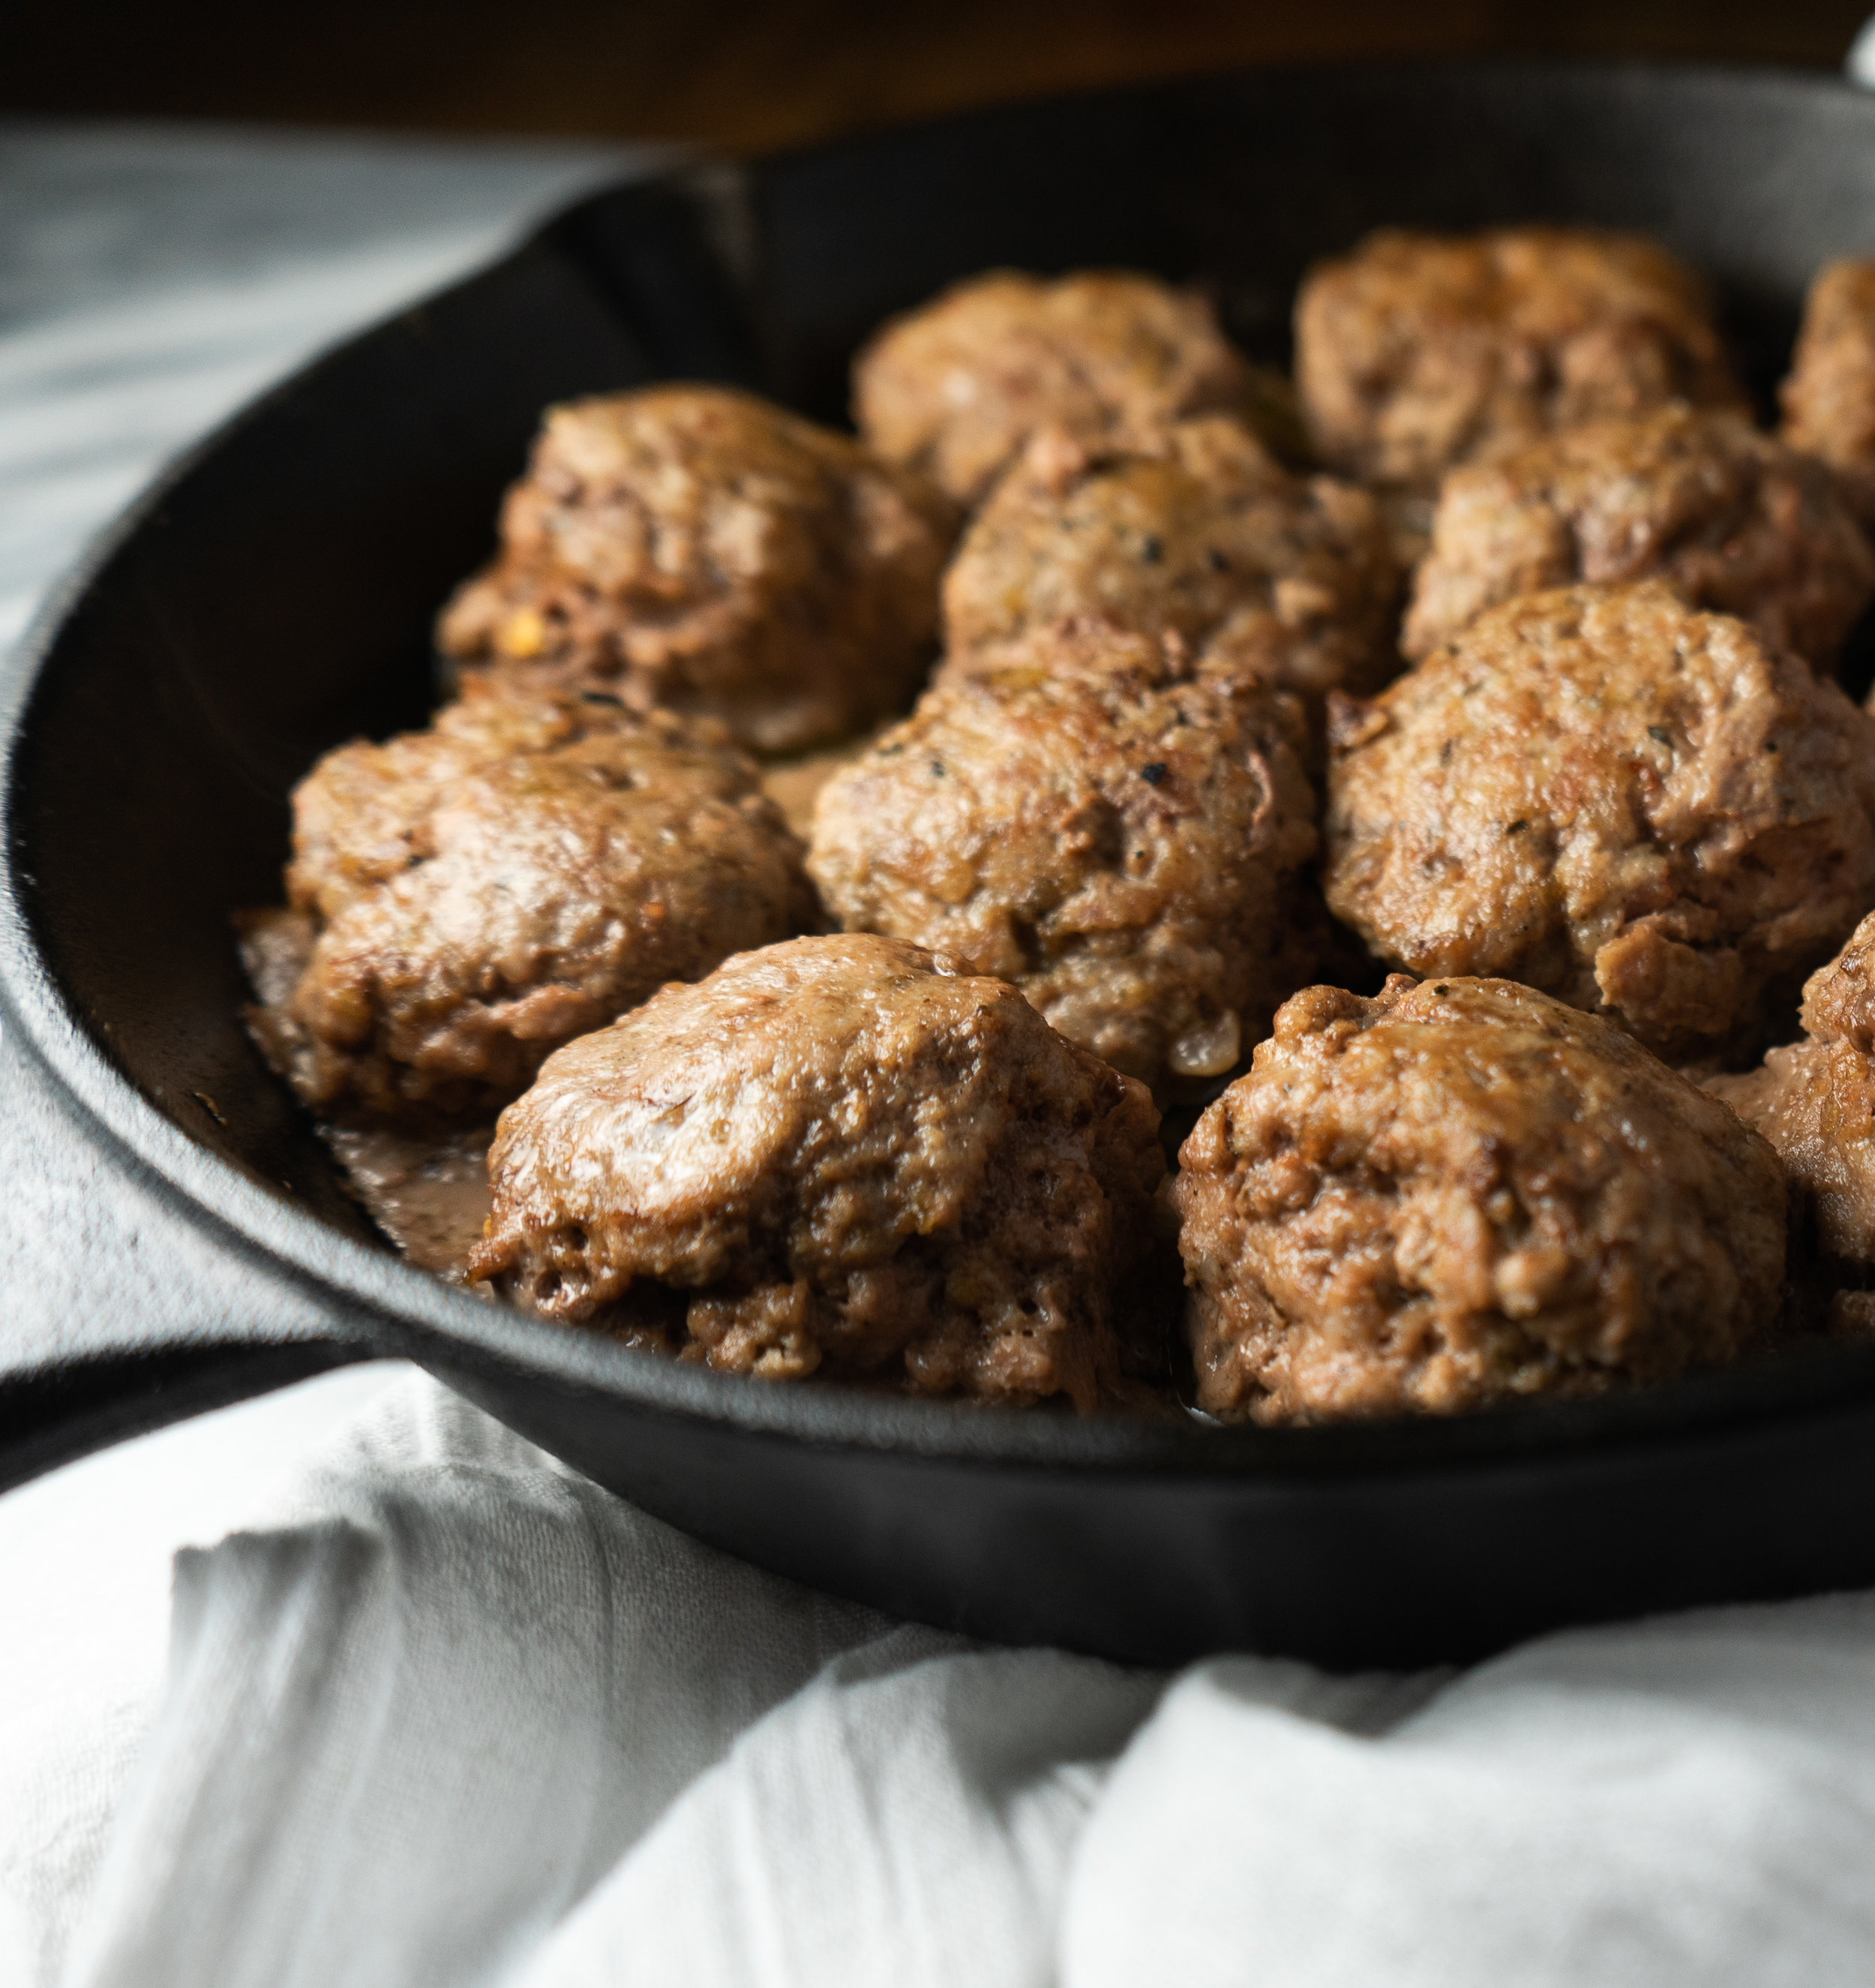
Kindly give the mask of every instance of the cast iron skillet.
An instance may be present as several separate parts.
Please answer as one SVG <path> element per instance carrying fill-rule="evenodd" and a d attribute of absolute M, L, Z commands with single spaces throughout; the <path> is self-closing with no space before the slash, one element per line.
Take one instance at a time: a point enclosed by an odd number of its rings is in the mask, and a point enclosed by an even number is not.
<path fill-rule="evenodd" d="M 586 201 L 499 265 L 347 345 L 238 418 L 164 479 L 97 546 L 15 658 L 5 687 L 0 970 L 13 1020 L 69 1095 L 74 1120 L 251 1266 L 258 1321 L 284 1286 L 316 1298 L 331 1348 L 204 1329 L 180 1288 L 171 1315 L 118 1320 L 121 1354 L 42 1385 L 15 1442 L 56 1455 L 62 1426 L 134 1425 L 191 1397 L 150 1379 L 219 1361 L 220 1389 L 264 1387 L 321 1357 L 406 1354 L 599 1481 L 699 1536 L 816 1585 L 974 1632 L 1163 1662 L 1226 1646 L 1291 1651 L 1336 1664 L 1405 1663 L 1477 1653 L 1546 1626 L 1659 1608 L 1875 1581 L 1875 1349 L 1834 1349 L 1624 1399 L 1424 1423 L 1265 1432 L 965 1409 L 825 1386 L 771 1387 L 680 1368 L 462 1297 L 397 1261 L 341 1193 L 323 1150 L 242 1035 L 229 909 L 275 895 L 292 783 L 334 742 L 421 720 L 430 692 L 426 631 L 445 591 L 487 552 L 496 501 L 548 401 L 672 375 L 743 382 L 837 420 L 850 353 L 881 317 L 983 267 L 1127 264 L 1209 284 L 1252 353 L 1283 360 L 1289 299 L 1306 262 L 1386 221 L 1451 228 L 1543 216 L 1647 229 L 1715 276 L 1742 362 L 1761 394 L 1782 370 L 1804 281 L 1828 255 L 1875 248 L 1875 103 L 1833 82 L 1765 73 L 1465 66 L 1253 75 L 1052 103 L 618 191 Z"/>

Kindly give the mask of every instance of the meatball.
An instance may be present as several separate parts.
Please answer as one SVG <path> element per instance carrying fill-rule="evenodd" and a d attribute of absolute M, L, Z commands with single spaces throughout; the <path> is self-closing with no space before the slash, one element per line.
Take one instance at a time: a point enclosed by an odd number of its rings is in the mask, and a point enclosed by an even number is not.
<path fill-rule="evenodd" d="M 1875 913 L 1860 922 L 1840 952 L 1806 982 L 1800 1014 L 1805 1032 L 1811 1039 L 1822 1043 L 1846 1042 L 1864 1054 L 1875 1053 Z"/>
<path fill-rule="evenodd" d="M 1865 522 L 1875 525 L 1875 261 L 1842 260 L 1825 265 L 1811 284 L 1790 374 L 1779 389 L 1784 438 L 1792 447 L 1819 457 L 1839 474 L 1846 495 Z"/>
<path fill-rule="evenodd" d="M 944 621 L 951 655 L 1078 615 L 1094 614 L 1144 634 L 1171 630 L 1208 656 L 1317 698 L 1333 685 L 1377 688 L 1397 667 L 1390 634 L 1399 581 L 1384 526 L 1369 494 L 1326 478 L 1291 478 L 1236 421 L 1216 415 L 1174 424 L 1150 452 L 1095 452 L 1059 429 L 1042 432 L 970 526 L 944 584 Z"/>
<path fill-rule="evenodd" d="M 439 622 L 440 647 L 456 662 L 554 687 L 614 691 L 637 709 L 661 705 L 717 717 L 747 746 L 782 752 L 855 730 L 905 706 L 921 679 L 937 630 L 939 581 L 957 523 L 950 502 L 915 474 L 879 462 L 854 442 L 740 392 L 676 385 L 584 401 L 549 410 L 526 476 L 508 493 L 496 561 L 458 591 Z"/>
<path fill-rule="evenodd" d="M 1019 1404 L 1059 1394 L 1089 1409 L 1116 1386 L 1139 1277 L 1154 1256 L 1154 1196 L 1165 1173 L 1155 1111 L 1144 1089 L 1056 1035 L 1015 989 L 895 940 L 867 935 L 802 939 L 734 957 L 698 985 L 667 987 L 641 1009 L 553 1055 L 530 1091 L 503 1114 L 488 1161 L 494 1211 L 470 1270 L 547 1317 L 665 1345 L 717 1369 L 778 1379 L 823 1374 L 895 1380 L 914 1393 L 960 1393 Z"/>
<path fill-rule="evenodd" d="M 1292 700 L 1256 682 L 1194 666 L 1177 644 L 1086 623 L 1033 633 L 930 690 L 912 715 L 827 785 L 816 808 L 809 867 L 828 908 L 846 929 L 881 931 L 931 947 L 1017 985 L 1060 1033 L 1154 1087 L 1225 1074 L 1265 1027 L 1274 1005 L 1314 972 L 1321 921 L 1303 871 L 1316 847 L 1314 796 L 1299 762 L 1300 716 Z"/>
<path fill-rule="evenodd" d="M 1184 415 L 1217 411 L 1249 415 L 1258 397 L 1253 372 L 1225 340 L 1206 301 L 1143 275 L 1089 272 L 1052 282 L 1002 271 L 959 283 L 929 304 L 889 323 L 857 357 L 853 371 L 853 408 L 861 435 L 882 458 L 923 471 L 965 505 L 979 502 L 1039 428 L 1058 425 L 1095 444 L 1125 450 L 1150 445 L 1166 424 Z"/>
<path fill-rule="evenodd" d="M 1630 415 L 1678 397 L 1699 406 L 1742 404 L 1700 279 L 1656 244 L 1640 238 L 1580 228 L 1527 226 L 1454 238 L 1385 229 L 1368 237 L 1349 255 L 1317 265 L 1303 282 L 1295 312 L 1298 384 L 1305 417 L 1318 453 L 1331 468 L 1379 483 L 1430 489 L 1448 467 L 1498 446 L 1600 417 Z"/>
<path fill-rule="evenodd" d="M 1843 639 L 1875 590 L 1875 557 L 1826 467 L 1753 430 L 1742 418 L 1726 411 L 1698 411 L 1677 404 L 1637 417 L 1586 424 L 1451 472 L 1440 492 L 1430 554 L 1419 568 L 1401 647 L 1418 659 L 1454 637 L 1485 607 L 1527 593 L 1582 581 L 1610 585 L 1660 576 L 1693 606 L 1735 614 L 1755 624 L 1772 644 L 1795 650 L 1820 669 L 1833 668 Z"/>
<path fill-rule="evenodd" d="M 1811 977 L 1803 992 L 1804 1040 L 1771 1050 L 1757 1071 L 1708 1080 L 1708 1087 L 1770 1141 L 1783 1161 L 1816 1246 L 1825 1256 L 1865 1264 L 1875 1263 L 1875 913 L 1862 920 L 1841 953 Z"/>
<path fill-rule="evenodd" d="M 262 1046 L 310 1109 L 329 1117 L 389 1123 L 486 1117 L 524 1089 L 550 1050 L 645 999 L 666 980 L 701 977 L 729 953 L 787 936 L 813 915 L 799 844 L 760 789 L 758 770 L 712 722 L 659 712 L 634 715 L 603 694 L 522 697 L 478 687 L 423 732 L 341 748 L 322 760 L 295 793 L 295 854 L 286 876 L 289 902 L 309 922 L 309 954 L 292 991 L 251 1016 Z"/>
<path fill-rule="evenodd" d="M 1693 612 L 1660 582 L 1623 588 L 1579 587 L 1526 596 L 1484 613 L 1458 639 L 1370 702 L 1330 702 L 1327 901 L 1387 962 L 1421 974 L 1481 973 L 1511 976 L 1611 1018 L 1672 1059 L 1756 1052 L 1766 1008 L 1839 944 L 1875 895 L 1875 724 L 1830 682 L 1734 617 Z"/>
<path fill-rule="evenodd" d="M 1459 979 L 1421 984 L 1394 975 L 1377 999 L 1312 986 L 1285 1004 L 1252 1065 L 1205 1113 L 1184 1144 L 1175 1182 L 1198 1406 L 1218 1417 L 1269 1423 L 1476 1408 L 1545 1393 L 1576 1393 L 1663 1378 L 1732 1357 L 1771 1335 L 1779 1308 L 1786 1226 L 1785 1185 L 1775 1155 L 1729 1111 L 1605 1022 L 1506 980 Z"/>

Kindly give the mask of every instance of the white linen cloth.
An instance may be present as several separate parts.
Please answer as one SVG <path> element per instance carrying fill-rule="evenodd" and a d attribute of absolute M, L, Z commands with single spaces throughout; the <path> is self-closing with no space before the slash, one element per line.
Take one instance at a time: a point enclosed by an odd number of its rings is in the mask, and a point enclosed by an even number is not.
<path fill-rule="evenodd" d="M 0 1988 L 470 1988 L 1061 1983 L 1061 1988 L 1605 1988 L 1867 1983 L 1875 1967 L 1875 1602 L 1863 1596 L 1697 1615 L 1548 1638 L 1460 1675 L 1336 1679 L 1282 1662 L 1223 1658 L 1167 1679 L 1048 1651 L 991 1651 L 806 1593 L 723 1557 L 596 1490 L 407 1367 L 346 1370 L 82 1462 L 0 1499 Z M 166 451 L 306 350 L 485 252 L 521 213 L 617 161 L 13 128 L 0 146 L 0 583 L 21 621 L 48 564 Z"/>
<path fill-rule="evenodd" d="M 1548 1638 L 1461 1675 L 1336 1679 L 1279 1661 L 1221 1658 L 1170 1680 L 1051 1651 L 990 1650 L 814 1595 L 731 1560 L 607 1496 L 408 1368 L 346 1371 L 90 1461 L 0 1502 L 0 1982 L 106 1988 L 573 1988 L 833 1986 L 1236 1988 L 1595 1988 L 1866 1983 L 1875 1962 L 1875 1603 L 1863 1596 L 1704 1614 Z"/>

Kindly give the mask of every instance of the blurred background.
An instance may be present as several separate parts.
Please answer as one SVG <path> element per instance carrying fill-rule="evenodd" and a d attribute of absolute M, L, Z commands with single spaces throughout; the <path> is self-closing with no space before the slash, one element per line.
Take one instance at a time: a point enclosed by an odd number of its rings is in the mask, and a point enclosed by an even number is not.
<path fill-rule="evenodd" d="M 1569 5 L 1515 5 L 1502 0 L 1319 0 L 1307 6 L 1204 0 L 536 0 L 521 7 L 508 0 L 324 0 L 316 6 L 226 0 L 152 7 L 146 0 L 8 0 L 0 34 L 0 112 L 198 118 L 465 134 L 677 140 L 748 152 L 782 147 L 901 120 L 1061 90 L 1264 63 L 1491 54 L 1667 57 L 1837 66 L 1868 8 L 1868 0 L 1576 0 Z"/>

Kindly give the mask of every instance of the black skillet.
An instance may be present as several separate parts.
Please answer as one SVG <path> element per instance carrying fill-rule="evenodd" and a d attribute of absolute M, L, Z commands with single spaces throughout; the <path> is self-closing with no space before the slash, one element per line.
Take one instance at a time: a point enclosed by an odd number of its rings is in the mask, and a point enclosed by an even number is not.
<path fill-rule="evenodd" d="M 180 1268 L 160 1304 L 93 1327 L 85 1360 L 31 1363 L 0 1334 L 0 1482 L 96 1440 L 337 1357 L 406 1354 L 593 1477 L 704 1539 L 819 1587 L 983 1635 L 1162 1662 L 1226 1646 L 1289 1651 L 1347 1665 L 1475 1654 L 1546 1626 L 1683 1604 L 1875 1582 L 1875 1348 L 1827 1351 L 1624 1399 L 1434 1422 L 1269 1432 L 968 1410 L 819 1386 L 771 1387 L 679 1368 L 466 1298 L 399 1263 L 343 1196 L 323 1151 L 242 1036 L 228 911 L 275 894 L 292 782 L 331 744 L 421 720 L 430 691 L 426 631 L 449 586 L 486 553 L 496 501 L 546 402 L 671 375 L 741 381 L 838 420 L 849 355 L 880 318 L 987 265 L 1132 265 L 1210 286 L 1252 353 L 1283 360 L 1289 298 L 1306 262 L 1384 221 L 1451 228 L 1546 216 L 1646 229 L 1713 275 L 1742 362 L 1762 395 L 1782 367 L 1804 281 L 1827 255 L 1875 248 L 1875 102 L 1829 80 L 1752 73 L 1463 66 L 1252 75 L 1043 105 L 628 188 L 584 201 L 498 266 L 351 343 L 242 414 L 167 476 L 96 548 L 15 657 L 5 685 L 6 849 L 0 958 L 12 1025 L 59 1082 L 70 1124 L 238 1263 L 253 1300 L 242 1323 L 206 1317 Z"/>

